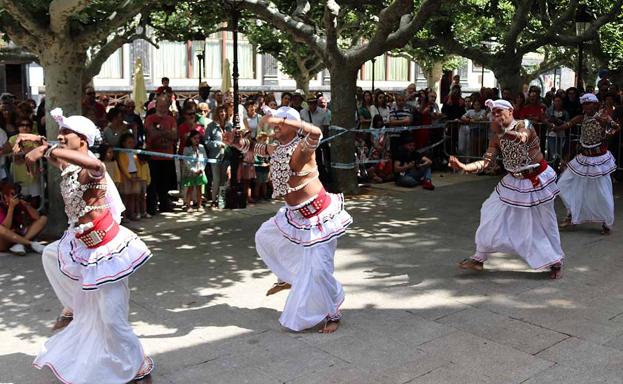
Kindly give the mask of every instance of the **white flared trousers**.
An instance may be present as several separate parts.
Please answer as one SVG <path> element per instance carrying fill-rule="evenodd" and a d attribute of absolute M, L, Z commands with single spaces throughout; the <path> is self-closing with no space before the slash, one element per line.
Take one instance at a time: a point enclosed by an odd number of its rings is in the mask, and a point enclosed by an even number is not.
<path fill-rule="evenodd" d="M 57 296 L 63 305 L 73 310 L 74 320 L 63 330 L 50 338 L 45 344 L 33 364 L 37 368 L 48 366 L 63 383 L 80 384 L 125 384 L 133 379 L 143 364 L 144 354 L 140 341 L 133 331 L 128 321 L 130 292 L 127 278 L 101 286 L 97 290 L 85 291 L 81 289 L 78 281 L 71 280 L 60 271 L 58 264 L 58 241 L 46 247 L 42 255 L 44 270 Z"/>
<path fill-rule="evenodd" d="M 570 170 L 566 170 L 561 177 L 558 183 L 561 190 L 560 195 L 570 215 L 573 224 L 592 223 L 590 222 L 604 223 L 610 228 L 614 223 L 614 200 L 612 182 L 610 175 L 594 177 L 581 176 L 576 174 Z"/>
<path fill-rule="evenodd" d="M 553 200 L 531 207 L 520 207 L 512 206 L 501 201 L 497 192 L 494 191 L 482 205 L 480 224 L 476 233 L 476 252 L 472 259 L 482 262 L 486 261 L 491 253 L 499 252 L 517 254 L 533 269 L 541 269 L 563 261 L 564 255 L 561 246 L 556 214 Z"/>
<path fill-rule="evenodd" d="M 299 331 L 313 327 L 324 320 L 327 316 L 332 317 L 337 315 L 344 298 L 343 288 L 333 275 L 334 271 L 334 257 L 337 244 L 337 238 L 309 247 L 305 247 L 295 244 L 288 240 L 281 234 L 271 218 L 263 224 L 257 232 L 255 237 L 257 252 L 268 267 L 279 279 L 292 285 L 280 321 L 283 326 L 295 331 Z"/>

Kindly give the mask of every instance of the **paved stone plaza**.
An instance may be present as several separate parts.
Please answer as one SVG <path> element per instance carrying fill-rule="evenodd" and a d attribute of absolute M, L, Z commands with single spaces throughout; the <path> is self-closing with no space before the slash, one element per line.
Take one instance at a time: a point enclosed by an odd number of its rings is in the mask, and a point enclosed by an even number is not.
<path fill-rule="evenodd" d="M 612 236 L 600 237 L 598 224 L 562 233 L 563 248 L 567 255 L 567 267 L 562 281 L 550 281 L 544 273 L 531 272 L 518 257 L 503 254 L 490 260 L 484 273 L 459 271 L 456 262 L 472 254 L 480 207 L 498 178 L 434 174 L 433 182 L 439 187 L 433 193 L 418 188 L 410 191 L 387 185 L 350 199 L 347 206 L 355 221 L 350 232 L 340 240 L 336 260 L 336 276 L 345 286 L 344 321 L 337 334 L 293 333 L 281 328 L 277 320 L 288 292 L 266 297 L 265 292 L 275 280 L 254 251 L 254 232 L 279 204 L 262 204 L 246 210 L 195 214 L 177 213 L 143 222 L 142 236 L 156 256 L 132 278 L 131 321 L 144 346 L 157 362 L 153 383 L 289 383 L 355 383 L 472 384 L 623 383 L 623 236 L 620 204 Z M 38 256 L 0 256 L 0 383 L 40 384 L 56 382 L 50 372 L 30 368 L 33 358 L 47 337 L 60 307 L 46 279 Z M 618 202 L 622 187 L 615 184 Z M 559 216 L 563 216 L 562 204 L 558 200 Z"/>

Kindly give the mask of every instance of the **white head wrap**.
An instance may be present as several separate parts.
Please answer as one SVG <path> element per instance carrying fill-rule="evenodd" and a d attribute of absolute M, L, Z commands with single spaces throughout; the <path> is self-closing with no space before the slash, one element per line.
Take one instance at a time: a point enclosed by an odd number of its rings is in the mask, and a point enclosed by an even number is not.
<path fill-rule="evenodd" d="M 599 101 L 597 97 L 592 93 L 586 93 L 580 97 L 580 102 L 581 104 L 588 103 L 599 103 Z"/>
<path fill-rule="evenodd" d="M 284 118 L 288 120 L 295 120 L 299 121 L 301 120 L 299 112 L 295 109 L 287 106 L 281 106 L 276 112 L 276 113 L 272 115 L 277 118 Z"/>
<path fill-rule="evenodd" d="M 294 120 L 299 121 L 301 120 L 299 112 L 295 109 L 287 106 L 282 106 L 276 110 L 272 109 L 265 105 L 261 108 L 265 115 L 266 115 L 278 118 L 284 118 L 288 120 Z"/>
<path fill-rule="evenodd" d="M 61 108 L 55 108 L 50 113 L 50 114 L 58 124 L 60 128 L 66 128 L 78 134 L 85 136 L 89 146 L 93 146 L 100 137 L 100 131 L 91 120 L 83 116 L 77 115 L 66 117 L 63 116 L 63 112 Z"/>
<path fill-rule="evenodd" d="M 485 101 L 485 106 L 489 108 L 490 110 L 499 109 L 507 110 L 509 109 L 513 109 L 513 107 L 511 103 L 506 100 L 502 99 L 495 100 L 489 99 Z"/>

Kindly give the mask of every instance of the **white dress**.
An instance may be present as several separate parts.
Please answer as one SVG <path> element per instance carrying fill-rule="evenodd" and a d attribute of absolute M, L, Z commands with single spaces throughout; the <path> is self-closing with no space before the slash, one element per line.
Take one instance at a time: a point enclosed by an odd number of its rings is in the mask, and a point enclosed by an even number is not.
<path fill-rule="evenodd" d="M 475 236 L 476 252 L 471 258 L 481 262 L 486 261 L 491 254 L 496 252 L 518 254 L 532 269 L 541 269 L 563 261 L 564 255 L 561 246 L 554 201 L 559 192 L 556 182 L 556 173 L 549 165 L 533 179 L 516 177 L 511 174 L 534 168 L 529 157 L 529 149 L 539 145 L 538 137 L 534 136 L 528 143 L 520 143 L 510 140 L 500 139 L 500 147 L 505 168 L 510 172 L 498 184 L 487 200 L 482 204 L 480 224 Z"/>
<path fill-rule="evenodd" d="M 571 223 L 576 224 L 592 222 L 603 223 L 610 228 L 614 222 L 614 203 L 612 182 L 610 174 L 616 170 L 615 160 L 611 152 L 604 149 L 603 154 L 596 156 L 587 156 L 581 153 L 577 155 L 568 163 L 568 167 L 561 176 L 558 184 L 561 189 L 561 197 L 571 217 Z M 584 118 L 581 132 L 580 143 L 584 149 L 593 150 L 599 149 L 606 138 L 605 129 L 593 117 Z"/>
<path fill-rule="evenodd" d="M 334 258 L 338 237 L 342 236 L 353 219 L 344 209 L 344 203 L 342 194 L 327 194 L 331 200 L 328 206 L 318 214 L 307 219 L 297 210 L 313 201 L 316 197 L 296 206 L 286 206 L 281 208 L 276 215 L 262 224 L 255 237 L 258 254 L 279 280 L 292 284 L 280 321 L 283 326 L 295 331 L 299 331 L 313 327 L 327 318 L 336 320 L 341 316 L 339 308 L 345 298 L 342 286 L 334 277 Z M 289 161 L 300 139 L 296 138 L 289 144 L 279 146 L 273 153 L 271 160 L 271 175 L 276 196 L 285 195 L 288 190 L 287 184 L 290 172 Z"/>
<path fill-rule="evenodd" d="M 139 371 L 150 370 L 154 362 L 145 356 L 141 343 L 133 331 L 128 321 L 130 292 L 127 278 L 151 257 L 151 253 L 143 242 L 127 228 L 122 227 L 114 238 L 102 246 L 95 248 L 88 248 L 76 238 L 78 218 L 94 208 L 87 206 L 82 197 L 86 188 L 77 181 L 81 168 L 71 164 L 62 173 L 61 188 L 70 225 L 60 240 L 48 245 L 42 254 L 44 270 L 58 298 L 65 307 L 73 310 L 74 319 L 65 329 L 51 337 L 45 344 L 33 364 L 36 368 L 49 367 L 61 382 L 76 384 L 124 384 L 134 379 Z M 123 205 L 108 174 L 106 179 L 106 205 L 95 209 L 109 209 L 115 221 L 119 223 Z"/>

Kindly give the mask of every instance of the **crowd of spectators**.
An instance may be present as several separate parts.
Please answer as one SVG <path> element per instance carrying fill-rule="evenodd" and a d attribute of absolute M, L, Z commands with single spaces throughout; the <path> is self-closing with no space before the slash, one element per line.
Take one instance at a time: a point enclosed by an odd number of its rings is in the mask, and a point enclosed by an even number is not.
<path fill-rule="evenodd" d="M 271 193 L 269 159 L 248 154 L 244 155 L 223 143 L 223 133 L 235 127 L 233 90 L 212 90 L 207 83 L 200 83 L 196 97 L 179 100 L 166 77 L 143 106 L 137 107 L 133 100 L 110 101 L 106 95 L 98 95 L 92 87 L 85 88 L 82 106 L 84 114 L 102 130 L 102 141 L 99 151 L 126 204 L 125 220 L 137 220 L 173 210 L 178 199 L 169 192 L 178 190 L 185 210 L 222 208 L 227 190 L 234 186 L 250 204 L 267 200 Z M 455 76 L 450 83 L 441 87 L 441 96 L 429 88 L 419 90 L 411 83 L 403 92 L 366 91 L 357 89 L 357 127 L 360 131 L 355 136 L 355 157 L 358 163 L 358 175 L 361 181 L 379 183 L 392 181 L 404 187 L 421 186 L 432 191 L 431 170 L 435 167 L 443 167 L 448 146 L 447 139 L 451 137 L 450 151 L 467 159 L 481 157 L 486 142 L 491 119 L 483 100 L 503 98 L 513 103 L 515 118 L 529 120 L 541 134 L 544 148 L 549 160 L 563 165 L 571 152 L 568 131 L 555 129 L 582 112 L 579 100 L 582 92 L 574 87 L 565 90 L 551 89 L 543 95 L 538 87 L 529 87 L 516 95 L 509 89 L 482 88 L 480 92 L 466 94 L 462 91 L 459 77 Z M 26 172 L 23 157 L 10 152 L 18 132 L 45 134 L 45 99 L 38 106 L 33 100 L 17 101 L 9 95 L 3 95 L 0 105 L 0 180 L 14 186 L 20 199 L 34 209 L 41 208 L 42 177 Z M 258 93 L 239 96 L 239 124 L 244 134 L 260 142 L 272 142 L 273 131 L 260 123 L 265 108 L 291 107 L 299 111 L 301 118 L 322 128 L 326 137 L 331 123 L 331 102 L 321 93 L 304 94 L 297 91 L 282 93 L 278 99 L 274 93 Z M 620 123 L 623 117 L 622 92 L 603 77 L 594 91 L 602 104 L 601 109 Z M 316 151 L 322 180 L 328 180 L 329 148 L 325 144 Z M 620 139 L 613 136 L 610 149 L 618 159 Z M 135 154 L 133 148 L 166 154 L 162 156 Z M 175 154 L 184 156 L 182 160 L 171 158 Z M 39 219 L 30 215 L 33 224 Z M 6 202 L 4 212 L 9 210 Z"/>

